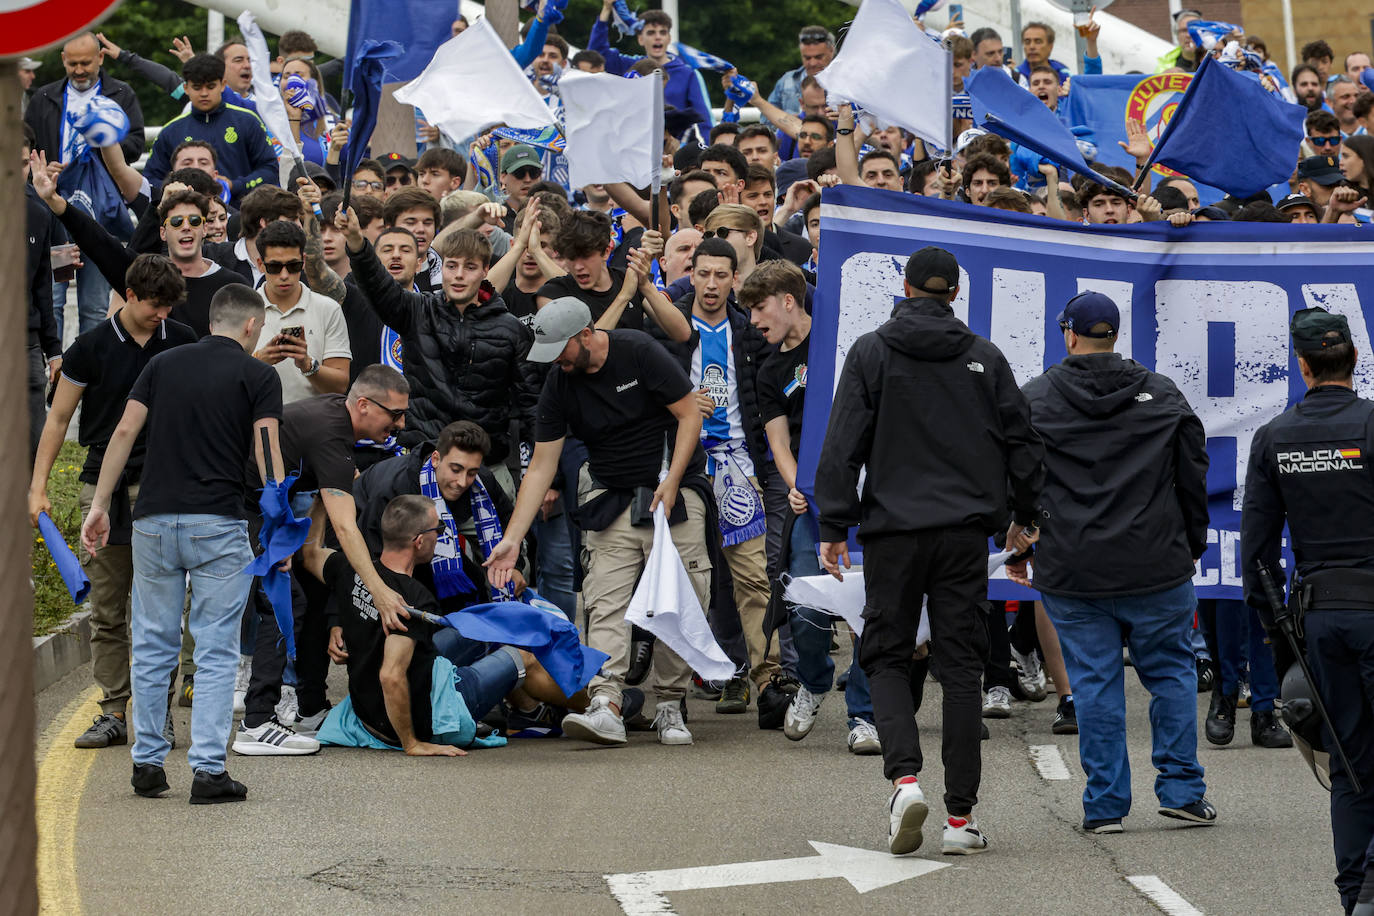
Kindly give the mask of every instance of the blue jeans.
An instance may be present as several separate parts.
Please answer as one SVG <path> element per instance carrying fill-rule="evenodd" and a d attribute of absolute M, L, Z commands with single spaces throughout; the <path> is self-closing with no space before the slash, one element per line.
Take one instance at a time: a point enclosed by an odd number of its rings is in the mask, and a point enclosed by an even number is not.
<path fill-rule="evenodd" d="M 163 735 L 167 709 L 167 685 L 178 662 L 187 575 L 193 592 L 188 622 L 195 641 L 196 701 L 192 709 L 192 743 L 187 757 L 191 768 L 213 774 L 225 771 L 226 748 L 232 725 L 232 709 L 240 620 L 253 579 L 242 571 L 253 559 L 245 520 L 202 514 L 162 514 L 135 519 L 132 548 L 134 569 L 131 624 L 134 745 L 131 754 L 135 763 L 162 765 L 170 748 Z"/>
<path fill-rule="evenodd" d="M 458 689 L 473 719 L 479 721 L 505 697 L 523 682 L 525 671 L 517 648 L 502 646 L 490 654 L 475 661 L 469 665 L 456 667 L 455 674 Z"/>
<path fill-rule="evenodd" d="M 1151 695 L 1149 710 L 1152 734 L 1152 761 L 1159 772 L 1154 789 L 1162 807 L 1181 807 L 1204 797 L 1203 769 L 1197 758 L 1197 723 L 1196 670 L 1189 632 L 1197 601 L 1191 581 L 1153 594 L 1122 598 L 1083 599 L 1043 594 L 1044 606 L 1059 635 L 1078 718 L 1080 758 L 1087 780 L 1083 796 L 1085 817 L 1090 820 L 1125 817 L 1131 808 L 1131 778 L 1127 752 L 1124 671 L 1121 649 L 1124 636 L 1138 678 Z"/>
<path fill-rule="evenodd" d="M 1252 712 L 1273 710 L 1279 691 L 1279 685 L 1272 658 L 1272 653 L 1265 642 L 1265 634 L 1256 611 L 1242 600 L 1216 600 L 1216 640 L 1219 656 L 1220 686 L 1223 693 L 1229 694 L 1237 692 L 1243 664 L 1248 660 Z"/>
<path fill-rule="evenodd" d="M 537 591 L 561 610 L 569 620 L 575 622 L 577 605 L 574 581 L 572 540 L 567 515 L 561 514 L 547 520 L 536 518 L 534 528 L 538 544 Z"/>
<path fill-rule="evenodd" d="M 111 287 L 97 268 L 92 264 L 77 270 L 75 276 L 78 309 L 79 333 L 83 333 L 100 324 L 105 318 L 108 311 Z M 53 305 L 59 338 L 64 334 L 64 317 L 68 282 L 53 282 Z"/>
<path fill-rule="evenodd" d="M 797 654 L 796 667 L 798 678 L 808 691 L 817 696 L 827 693 L 833 685 L 835 665 L 829 653 L 835 618 L 826 612 L 788 603 L 793 643 Z M 787 572 L 794 577 L 821 575 L 817 552 L 817 525 L 814 516 L 809 514 L 798 519 L 793 530 Z M 868 681 L 858 661 L 860 641 L 856 637 L 845 692 L 847 713 L 852 725 L 854 720 L 859 719 L 872 723 L 874 719 Z"/>

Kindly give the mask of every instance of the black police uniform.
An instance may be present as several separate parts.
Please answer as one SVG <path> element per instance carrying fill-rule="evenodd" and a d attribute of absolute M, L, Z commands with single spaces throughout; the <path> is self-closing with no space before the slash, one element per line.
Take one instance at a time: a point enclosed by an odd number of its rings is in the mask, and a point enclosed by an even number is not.
<path fill-rule="evenodd" d="M 1369 699 L 1374 696 L 1374 401 L 1362 399 L 1344 385 L 1320 384 L 1311 388 L 1302 401 L 1262 427 L 1254 437 L 1246 480 L 1241 537 L 1246 600 L 1264 616 L 1270 612 L 1256 569 L 1257 560 L 1278 571 L 1280 541 L 1286 517 L 1299 578 L 1312 595 L 1305 618 L 1306 656 L 1336 733 L 1364 789 L 1356 794 L 1336 755 L 1331 756 L 1331 816 L 1338 873 L 1336 881 L 1347 914 L 1354 908 L 1369 863 L 1374 860 L 1374 712 Z M 1320 348 L 1323 335 L 1334 330 L 1351 340 L 1345 318 L 1309 308 L 1294 316 L 1294 345 L 1300 351 Z M 1288 649 L 1284 637 L 1271 633 L 1277 656 Z"/>

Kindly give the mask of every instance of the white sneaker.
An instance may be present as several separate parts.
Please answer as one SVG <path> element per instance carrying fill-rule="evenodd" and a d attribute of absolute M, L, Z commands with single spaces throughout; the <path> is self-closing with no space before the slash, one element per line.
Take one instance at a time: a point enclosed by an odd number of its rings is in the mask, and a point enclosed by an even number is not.
<path fill-rule="evenodd" d="M 233 713 L 242 716 L 245 711 L 245 700 L 251 677 L 252 661 L 252 655 L 240 655 L 236 672 L 233 696 Z"/>
<path fill-rule="evenodd" d="M 889 803 L 889 850 L 894 855 L 905 855 L 918 850 L 923 840 L 922 827 L 928 813 L 928 807 L 916 777 L 906 777 L 894 790 Z"/>
<path fill-rule="evenodd" d="M 801 685 L 786 710 L 783 726 L 784 735 L 791 740 L 799 741 L 805 738 L 814 726 L 818 711 L 826 695 L 814 695 Z"/>
<path fill-rule="evenodd" d="M 570 713 L 564 719 L 562 725 L 565 736 L 604 745 L 624 745 L 627 740 L 623 721 L 612 709 L 608 698 L 602 695 L 593 697 L 585 713 Z"/>
<path fill-rule="evenodd" d="M 1033 649 L 1029 654 L 1023 655 L 1012 646 L 1011 655 L 1019 667 L 1018 686 L 1029 701 L 1040 702 L 1046 698 L 1048 691 L 1048 684 L 1044 670 L 1037 653 Z"/>
<path fill-rule="evenodd" d="M 297 716 L 291 727 L 299 735 L 311 737 L 315 737 L 322 726 L 330 710 L 331 706 L 327 705 L 316 714 L 306 717 Z"/>
<path fill-rule="evenodd" d="M 693 744 L 693 738 L 683 719 L 680 703 L 676 701 L 666 701 L 657 704 L 653 726 L 658 732 L 659 740 L 662 745 L 681 746 Z"/>
<path fill-rule="evenodd" d="M 294 726 L 299 716 L 299 706 L 295 687 L 290 685 L 282 685 L 278 704 L 274 708 L 275 717 L 282 723 Z"/>
<path fill-rule="evenodd" d="M 875 725 L 865 720 L 858 719 L 850 729 L 847 741 L 849 751 L 856 755 L 875 755 L 881 753 L 881 743 Z"/>
<path fill-rule="evenodd" d="M 231 749 L 238 754 L 248 756 L 287 756 L 315 754 L 322 746 L 315 738 L 299 735 L 291 728 L 281 723 L 274 717 L 261 725 L 250 729 L 241 722 Z"/>
<path fill-rule="evenodd" d="M 982 711 L 983 718 L 1003 719 L 1011 717 L 1011 694 L 1008 688 L 1000 686 L 993 686 L 986 693 Z"/>
<path fill-rule="evenodd" d="M 970 815 L 969 817 L 948 816 L 943 833 L 942 852 L 946 855 L 967 855 L 979 853 L 986 850 L 989 844 L 987 839 L 980 831 Z"/>

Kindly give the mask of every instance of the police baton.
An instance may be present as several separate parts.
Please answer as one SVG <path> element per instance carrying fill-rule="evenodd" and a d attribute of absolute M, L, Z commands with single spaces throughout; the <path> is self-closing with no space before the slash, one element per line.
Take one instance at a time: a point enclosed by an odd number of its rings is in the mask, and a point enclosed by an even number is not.
<path fill-rule="evenodd" d="M 1299 643 L 1292 614 L 1267 565 L 1257 557 L 1255 565 L 1261 585 L 1274 617 L 1275 624 L 1287 640 L 1305 679 L 1311 688 L 1311 697 L 1314 707 L 1325 724 L 1336 754 L 1350 779 L 1355 793 L 1363 792 L 1360 782 L 1341 744 L 1305 656 Z"/>

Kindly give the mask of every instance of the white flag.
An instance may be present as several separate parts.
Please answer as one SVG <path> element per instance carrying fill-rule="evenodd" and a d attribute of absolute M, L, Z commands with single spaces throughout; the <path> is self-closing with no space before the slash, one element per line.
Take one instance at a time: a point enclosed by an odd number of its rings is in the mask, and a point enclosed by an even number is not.
<path fill-rule="evenodd" d="M 250 56 L 252 74 L 253 100 L 261 120 L 269 132 L 278 140 L 289 157 L 294 160 L 300 160 L 302 154 L 291 130 L 290 120 L 279 91 L 272 81 L 268 48 L 262 32 L 251 11 L 245 11 L 238 17 L 237 22 Z"/>
<path fill-rule="evenodd" d="M 728 680 L 736 674 L 736 668 L 717 643 L 711 631 L 689 575 L 686 571 L 673 541 L 664 510 L 661 504 L 654 512 L 654 543 L 643 573 L 625 614 L 626 622 L 647 630 L 679 656 L 705 680 Z M 623 82 L 653 82 L 649 80 L 627 81 L 612 77 Z"/>
<path fill-rule="evenodd" d="M 569 164 L 569 184 L 573 187 L 626 181 L 636 187 L 650 187 L 662 150 L 661 84 L 653 78 L 628 79 L 605 73 L 595 74 L 569 70 L 560 80 L 559 87 L 563 103 L 566 144 L 565 154 Z"/>
<path fill-rule="evenodd" d="M 426 68 L 418 77 L 394 93 L 396 100 L 422 109 L 426 120 L 451 137 L 460 139 L 470 137 L 497 123 L 516 128 L 537 128 L 555 124 L 554 114 L 533 87 L 487 20 L 480 19 L 460 34 L 441 45 Z"/>
<path fill-rule="evenodd" d="M 900 0 L 863 0 L 835 60 L 815 77 L 829 94 L 855 103 L 882 121 L 902 127 L 945 150 L 952 148 L 951 129 L 952 58 L 949 52 L 931 39 L 917 26 Z"/>

